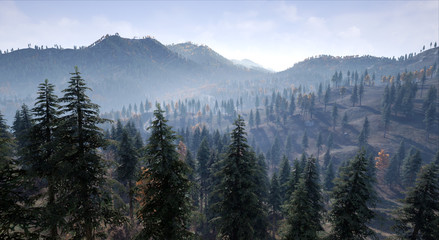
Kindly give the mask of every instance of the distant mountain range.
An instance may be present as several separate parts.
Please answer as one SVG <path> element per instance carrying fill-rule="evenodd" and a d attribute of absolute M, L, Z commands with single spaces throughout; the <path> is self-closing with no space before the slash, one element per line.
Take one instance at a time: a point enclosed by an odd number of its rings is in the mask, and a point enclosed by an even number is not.
<path fill-rule="evenodd" d="M 80 71 L 93 90 L 92 98 L 106 110 L 120 108 L 123 104 L 140 101 L 147 97 L 151 99 L 178 96 L 188 90 L 210 85 L 220 85 L 225 82 L 234 81 L 260 80 L 270 78 L 282 79 L 287 82 L 304 84 L 319 81 L 328 81 L 335 71 L 357 70 L 362 71 L 366 69 L 376 73 L 377 77 L 403 71 L 404 69 L 417 70 L 427 65 L 432 65 L 438 58 L 438 48 L 428 50 L 404 60 L 395 60 L 370 56 L 358 57 L 341 57 L 323 56 L 307 59 L 282 72 L 274 73 L 249 60 L 228 60 L 207 46 L 194 44 L 190 42 L 165 46 L 154 38 L 132 39 L 123 38 L 117 35 L 107 35 L 87 47 L 76 49 L 60 49 L 56 48 L 36 49 L 30 48 L 17 50 L 4 54 L 0 54 L 0 111 L 7 112 L 15 111 L 18 105 L 26 99 L 34 99 L 38 84 L 46 79 L 55 84 L 58 91 L 65 88 L 74 66 L 78 66 Z"/>

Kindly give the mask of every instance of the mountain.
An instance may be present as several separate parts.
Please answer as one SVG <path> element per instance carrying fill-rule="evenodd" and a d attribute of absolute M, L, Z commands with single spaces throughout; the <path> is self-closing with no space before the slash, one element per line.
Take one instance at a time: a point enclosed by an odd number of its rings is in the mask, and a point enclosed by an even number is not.
<path fill-rule="evenodd" d="M 240 65 L 245 67 L 251 69 L 262 71 L 270 73 L 274 72 L 273 70 L 267 69 L 263 67 L 263 66 L 248 59 L 236 60 L 238 59 L 232 59 L 231 61 L 236 65 Z"/>
<path fill-rule="evenodd" d="M 278 72 L 276 76 L 287 81 L 294 79 L 295 83 L 300 84 L 314 84 L 323 81 L 329 81 L 335 72 L 336 71 L 349 72 L 357 71 L 360 75 L 367 69 L 369 73 L 374 73 L 380 81 L 382 76 L 394 75 L 406 71 L 418 71 L 425 66 L 427 67 L 434 65 L 439 58 L 439 48 L 433 48 L 418 54 L 411 54 L 399 57 L 398 59 L 394 58 L 367 56 L 353 56 L 337 57 L 328 55 L 324 55 L 309 58 L 296 64 L 292 67 L 280 72 Z"/>
<path fill-rule="evenodd" d="M 191 44 L 175 45 L 169 48 L 153 38 L 131 39 L 123 38 L 118 35 L 107 35 L 87 47 L 71 49 L 52 48 L 22 49 L 0 55 L 0 90 L 2 98 L 0 104 L 0 111 L 5 112 L 13 112 L 21 102 L 28 102 L 35 97 L 38 84 L 47 78 L 51 82 L 55 84 L 58 91 L 65 88 L 74 66 L 78 66 L 83 77 L 93 90 L 91 97 L 106 110 L 113 108 L 118 108 L 127 103 L 142 100 L 147 96 L 153 99 L 166 96 L 178 94 L 194 88 L 211 84 L 218 84 L 227 80 L 242 80 L 255 78 L 263 75 L 263 72 L 238 67 L 206 46 L 198 46 Z M 190 56 L 179 49 L 184 49 L 183 45 L 189 48 Z"/>

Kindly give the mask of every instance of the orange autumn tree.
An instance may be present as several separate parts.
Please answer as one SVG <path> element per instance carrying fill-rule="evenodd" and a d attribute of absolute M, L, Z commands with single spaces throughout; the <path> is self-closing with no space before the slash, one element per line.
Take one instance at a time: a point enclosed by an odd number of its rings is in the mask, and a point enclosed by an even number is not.
<path fill-rule="evenodd" d="M 386 169 L 388 167 L 389 163 L 389 154 L 384 152 L 384 151 L 382 148 L 380 152 L 378 152 L 378 157 L 375 157 L 376 167 L 377 169 L 382 170 Z"/>

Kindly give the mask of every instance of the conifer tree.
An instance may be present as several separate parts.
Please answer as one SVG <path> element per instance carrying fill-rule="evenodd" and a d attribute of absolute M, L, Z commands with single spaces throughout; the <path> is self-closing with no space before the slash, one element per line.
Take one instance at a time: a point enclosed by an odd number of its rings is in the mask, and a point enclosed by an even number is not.
<path fill-rule="evenodd" d="M 288 184 L 290 180 L 291 174 L 291 169 L 288 158 L 285 156 L 283 156 L 283 158 L 280 169 L 279 180 L 280 190 L 280 194 L 282 201 L 283 202 L 289 199 L 289 196 L 287 196 Z"/>
<path fill-rule="evenodd" d="M 295 98 L 294 93 L 291 97 L 289 105 L 289 113 L 291 117 L 293 116 L 296 109 Z"/>
<path fill-rule="evenodd" d="M 76 238 L 94 239 L 99 233 L 103 223 L 118 223 L 120 214 L 113 209 L 110 196 L 102 190 L 106 180 L 104 177 L 106 170 L 97 149 L 103 147 L 104 141 L 102 132 L 97 125 L 105 121 L 99 117 L 99 106 L 91 102 L 90 98 L 86 95 L 86 91 L 90 90 L 80 75 L 77 66 L 75 70 L 70 79 L 68 87 L 62 91 L 64 95 L 59 101 L 66 104 L 61 107 L 62 118 L 58 133 L 60 141 L 60 153 L 63 157 L 62 167 L 61 172 L 63 172 L 65 180 L 62 190 L 60 201 L 64 202 L 67 212 L 66 226 L 64 230 L 72 232 L 72 235 Z"/>
<path fill-rule="evenodd" d="M 365 117 L 365 118 L 362 129 L 358 138 L 359 144 L 360 147 L 364 147 L 366 146 L 368 142 L 367 142 L 369 135 L 369 122 L 367 117 Z"/>
<path fill-rule="evenodd" d="M 261 123 L 261 119 L 258 108 L 256 111 L 256 115 L 255 119 L 256 127 L 259 128 L 259 126 Z"/>
<path fill-rule="evenodd" d="M 435 103 L 431 103 L 428 108 L 425 112 L 424 120 L 426 132 L 426 139 L 428 142 L 429 136 L 429 134 L 434 124 L 436 117 L 437 119 L 436 108 Z"/>
<path fill-rule="evenodd" d="M 389 166 L 387 169 L 384 177 L 387 184 L 393 185 L 394 184 L 401 183 L 401 178 L 400 180 L 401 174 L 401 167 L 405 154 L 404 140 L 402 140 L 395 155 L 392 156 L 390 160 Z"/>
<path fill-rule="evenodd" d="M 274 173 L 271 180 L 270 187 L 269 203 L 272 221 L 272 236 L 273 240 L 275 238 L 275 234 L 277 230 L 277 217 L 280 212 L 282 203 L 281 192 L 281 188 L 278 180 L 277 173 Z"/>
<path fill-rule="evenodd" d="M 157 103 L 157 108 L 154 112 L 154 119 L 151 126 L 147 129 L 151 130 L 151 134 L 146 147 L 144 159 L 146 163 L 146 168 L 144 168 L 138 185 L 140 202 L 140 208 L 138 211 L 138 215 L 143 226 L 143 228 L 137 237 L 139 239 L 186 239 L 189 235 L 187 223 L 190 211 L 190 204 L 189 193 L 190 184 L 187 177 L 188 167 L 186 163 L 178 159 L 178 154 L 176 150 L 175 141 L 177 138 L 171 127 L 167 125 L 167 121 L 163 115 L 164 112 Z"/>
<path fill-rule="evenodd" d="M 362 103 L 362 98 L 364 94 L 364 83 L 362 82 L 360 82 L 359 91 L 358 89 L 359 104 L 361 107 Z"/>
<path fill-rule="evenodd" d="M 285 201 L 289 200 L 292 194 L 296 189 L 298 183 L 302 173 L 302 170 L 300 166 L 300 163 L 296 158 L 293 163 L 293 167 L 292 169 L 290 178 L 288 183 L 288 187 L 285 194 L 284 201 Z"/>
<path fill-rule="evenodd" d="M 253 112 L 251 109 L 249 117 L 249 124 L 250 128 L 253 128 L 254 124 L 254 119 Z"/>
<path fill-rule="evenodd" d="M 353 88 L 352 93 L 352 94 L 350 98 L 351 102 L 352 102 L 352 106 L 355 107 L 355 105 L 358 101 L 358 88 L 356 82 Z"/>
<path fill-rule="evenodd" d="M 415 183 L 416 177 L 421 167 L 422 161 L 419 150 L 416 150 L 416 152 L 411 154 L 404 159 L 402 169 L 402 184 L 407 187 L 411 186 Z"/>
<path fill-rule="evenodd" d="M 36 218 L 27 206 L 33 203 L 25 193 L 23 188 L 29 184 L 25 178 L 26 172 L 20 168 L 17 162 L 12 155 L 12 148 L 13 144 L 11 135 L 8 131 L 8 127 L 4 121 L 3 116 L 0 111 L 0 239 L 37 239 L 39 235 L 34 235 L 29 231 L 35 227 Z"/>
<path fill-rule="evenodd" d="M 314 157 L 307 160 L 306 166 L 300 179 L 296 189 L 293 193 L 287 206 L 288 210 L 287 222 L 288 224 L 288 231 L 285 239 L 313 239 L 317 239 L 317 232 L 323 230 L 321 223 L 323 207 L 321 189 L 319 182 L 319 176 Z"/>
<path fill-rule="evenodd" d="M 219 174 L 223 177 L 218 189 L 223 199 L 219 202 L 219 224 L 221 235 L 225 238 L 232 240 L 243 239 L 255 239 L 255 230 L 254 228 L 258 214 L 263 214 L 257 194 L 257 187 L 254 181 L 256 163 L 249 150 L 246 137 L 244 120 L 238 115 L 238 119 L 234 123 L 235 127 L 231 134 L 231 142 L 224 161 L 223 166 Z"/>
<path fill-rule="evenodd" d="M 329 163 L 326 168 L 324 175 L 324 181 L 323 186 L 326 191 L 332 191 L 334 185 L 333 181 L 335 177 L 335 173 L 333 165 L 332 160 L 329 160 Z"/>
<path fill-rule="evenodd" d="M 341 169 L 340 176 L 336 178 L 332 194 L 332 208 L 329 214 L 330 223 L 332 224 L 332 229 L 329 238 L 332 239 L 365 239 L 374 233 L 366 224 L 374 217 L 374 213 L 369 207 L 374 201 L 375 192 L 372 184 L 372 180 L 368 173 L 368 160 L 365 156 L 364 150 L 362 150 L 350 161 L 347 166 Z"/>
<path fill-rule="evenodd" d="M 31 136 L 33 156 L 31 168 L 36 176 L 47 181 L 47 204 L 43 208 L 43 216 L 40 222 L 44 225 L 43 228 L 49 230 L 49 235 L 52 240 L 58 237 L 58 226 L 61 221 L 59 203 L 57 200 L 57 190 L 63 178 L 58 169 L 61 159 L 56 157 L 57 151 L 57 140 L 55 136 L 59 123 L 59 109 L 58 98 L 54 93 L 54 85 L 50 84 L 46 78 L 44 83 L 39 85 L 35 106 L 32 110 L 35 119 L 35 124 L 31 131 Z"/>
<path fill-rule="evenodd" d="M 438 165 L 432 163 L 423 167 L 416 180 L 415 186 L 409 190 L 403 202 L 403 206 L 397 211 L 396 224 L 394 227 L 398 234 L 401 238 L 414 240 L 419 239 L 428 239 L 430 240 L 439 239 L 439 176 Z"/>
<path fill-rule="evenodd" d="M 326 169 L 329 164 L 331 160 L 330 149 L 328 148 L 324 155 L 323 162 L 323 168 L 325 168 Z"/>
<path fill-rule="evenodd" d="M 118 166 L 116 170 L 117 175 L 117 179 L 126 187 L 128 194 L 129 213 L 129 217 L 132 223 L 134 223 L 134 207 L 133 203 L 134 199 L 134 185 L 133 181 L 135 180 L 136 176 L 136 171 L 138 162 L 138 158 L 137 153 L 131 138 L 128 135 L 128 129 L 123 129 L 121 140 L 117 151 L 118 155 Z"/>
<path fill-rule="evenodd" d="M 202 214 L 206 214 L 206 209 L 208 198 L 209 172 L 208 167 L 210 152 L 206 136 L 201 142 L 199 149 L 198 147 L 197 160 L 197 165 L 196 169 L 197 175 L 197 181 L 199 188 L 199 209 Z M 203 222 L 202 230 L 205 231 L 204 226 L 205 227 Z"/>

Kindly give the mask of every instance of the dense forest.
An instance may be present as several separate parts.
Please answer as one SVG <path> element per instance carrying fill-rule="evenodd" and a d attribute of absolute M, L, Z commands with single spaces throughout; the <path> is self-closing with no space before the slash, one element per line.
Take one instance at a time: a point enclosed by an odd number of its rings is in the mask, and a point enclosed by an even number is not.
<path fill-rule="evenodd" d="M 32 107 L 22 103 L 9 128 L 6 118 L 0 114 L 0 239 L 355 239 L 439 239 L 439 119 L 438 108 L 439 67 L 430 59 L 439 52 L 436 46 L 424 52 L 419 61 L 413 53 L 398 59 L 376 59 L 372 57 L 351 57 L 360 62 L 340 65 L 343 59 L 326 56 L 308 59 L 297 66 L 294 72 L 287 70 L 276 75 L 254 72 L 246 79 L 230 79 L 212 87 L 200 86 L 196 93 L 179 98 L 146 97 L 140 101 L 124 105 L 119 109 L 101 113 L 100 107 L 91 96 L 92 90 L 78 67 L 64 73 L 63 79 L 69 79 L 60 92 L 51 80 L 40 81 Z M 203 46 L 194 47 L 190 43 L 168 46 L 180 55 L 168 53 L 174 61 L 189 64 L 202 63 L 206 52 L 218 60 L 208 63 L 218 71 L 231 70 L 243 75 L 246 68 L 238 68 Z M 302 65 L 314 65 L 317 59 L 337 68 L 311 73 Z M 411 64 L 412 69 L 400 70 L 403 62 Z M 193 61 L 187 51 L 198 50 Z M 309 81 L 293 81 L 304 78 L 309 73 Z M 90 47 L 102 47 L 101 41 Z M 372 60 L 375 67 L 368 67 Z"/>

